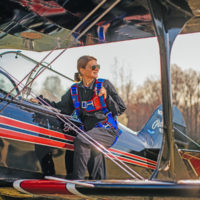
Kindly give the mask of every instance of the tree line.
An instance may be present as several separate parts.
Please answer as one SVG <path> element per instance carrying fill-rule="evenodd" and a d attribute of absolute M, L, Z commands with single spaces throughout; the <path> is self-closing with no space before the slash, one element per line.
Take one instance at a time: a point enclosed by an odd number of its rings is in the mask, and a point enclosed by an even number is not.
<path fill-rule="evenodd" d="M 147 121 L 153 112 L 162 101 L 161 92 L 161 84 L 160 79 L 151 78 L 147 78 L 143 85 L 135 87 L 132 77 L 130 72 L 128 76 L 124 74 L 119 73 L 118 81 L 120 78 L 121 85 L 117 89 L 120 95 L 126 103 L 127 108 L 124 115 L 118 119 L 122 122 L 122 123 L 135 131 L 137 131 L 141 129 Z M 171 75 L 172 101 L 173 105 L 177 106 L 183 115 L 186 124 L 187 130 L 187 134 L 192 138 L 199 141 L 200 123 L 200 72 L 191 69 L 187 70 L 183 70 L 175 64 L 171 66 Z"/>

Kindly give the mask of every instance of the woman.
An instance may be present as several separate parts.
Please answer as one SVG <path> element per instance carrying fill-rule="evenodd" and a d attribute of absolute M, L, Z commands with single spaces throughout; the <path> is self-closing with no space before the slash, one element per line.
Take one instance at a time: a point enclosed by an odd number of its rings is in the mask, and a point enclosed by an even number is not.
<path fill-rule="evenodd" d="M 55 107 L 59 109 L 64 113 L 70 115 L 75 111 L 77 116 L 82 122 L 84 125 L 84 130 L 88 136 L 94 139 L 94 140 L 108 148 L 116 141 L 120 133 L 117 126 L 116 116 L 120 115 L 126 108 L 121 98 L 117 94 L 115 89 L 111 83 L 107 80 L 102 79 L 98 79 L 98 75 L 100 67 L 97 63 L 97 59 L 91 56 L 83 56 L 78 59 L 77 63 L 77 67 L 78 73 L 75 73 L 76 81 L 81 81 L 72 85 L 72 86 L 62 98 L 60 102 L 51 104 Z M 90 179 L 106 179 L 105 164 L 103 155 L 94 148 L 89 141 L 85 139 L 85 136 L 80 133 L 77 136 L 74 141 L 73 175 L 72 179 L 78 179 L 80 180 L 85 178 L 85 175 L 87 168 L 89 173 Z"/>

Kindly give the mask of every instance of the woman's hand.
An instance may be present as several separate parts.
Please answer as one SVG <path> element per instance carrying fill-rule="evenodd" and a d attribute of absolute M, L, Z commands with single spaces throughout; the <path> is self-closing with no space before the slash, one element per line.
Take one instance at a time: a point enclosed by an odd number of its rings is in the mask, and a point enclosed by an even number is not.
<path fill-rule="evenodd" d="M 30 102 L 35 103 L 39 103 L 38 99 L 34 98 L 32 98 L 31 97 Z"/>
<path fill-rule="evenodd" d="M 102 87 L 99 93 L 99 96 L 102 96 L 103 94 L 105 100 L 107 97 L 107 92 L 105 88 L 103 87 Z"/>

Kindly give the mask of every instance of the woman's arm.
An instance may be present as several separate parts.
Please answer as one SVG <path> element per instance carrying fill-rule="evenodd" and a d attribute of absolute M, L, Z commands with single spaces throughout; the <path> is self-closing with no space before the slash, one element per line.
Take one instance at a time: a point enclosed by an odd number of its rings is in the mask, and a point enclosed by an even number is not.
<path fill-rule="evenodd" d="M 57 103 L 53 102 L 50 102 L 51 105 L 56 108 L 60 110 L 61 110 L 61 112 L 65 114 L 70 115 L 73 113 L 74 109 L 74 103 L 73 105 L 71 94 L 70 89 L 65 93 L 67 94 L 65 94 L 61 97 L 61 101 Z"/>
<path fill-rule="evenodd" d="M 126 109 L 126 107 L 123 101 L 119 95 L 117 93 L 114 87 L 109 80 L 105 80 L 104 85 L 105 88 L 107 92 L 107 96 L 105 100 L 107 105 L 107 107 L 111 112 L 113 115 L 117 115 L 118 116 L 122 114 Z"/>

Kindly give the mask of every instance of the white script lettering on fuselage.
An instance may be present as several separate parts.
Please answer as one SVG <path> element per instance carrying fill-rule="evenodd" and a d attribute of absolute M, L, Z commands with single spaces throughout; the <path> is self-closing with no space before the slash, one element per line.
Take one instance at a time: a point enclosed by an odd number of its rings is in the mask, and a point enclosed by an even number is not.
<path fill-rule="evenodd" d="M 161 121 L 158 119 L 154 121 L 152 125 L 152 128 L 153 130 L 157 128 L 162 128 L 162 121 Z"/>

